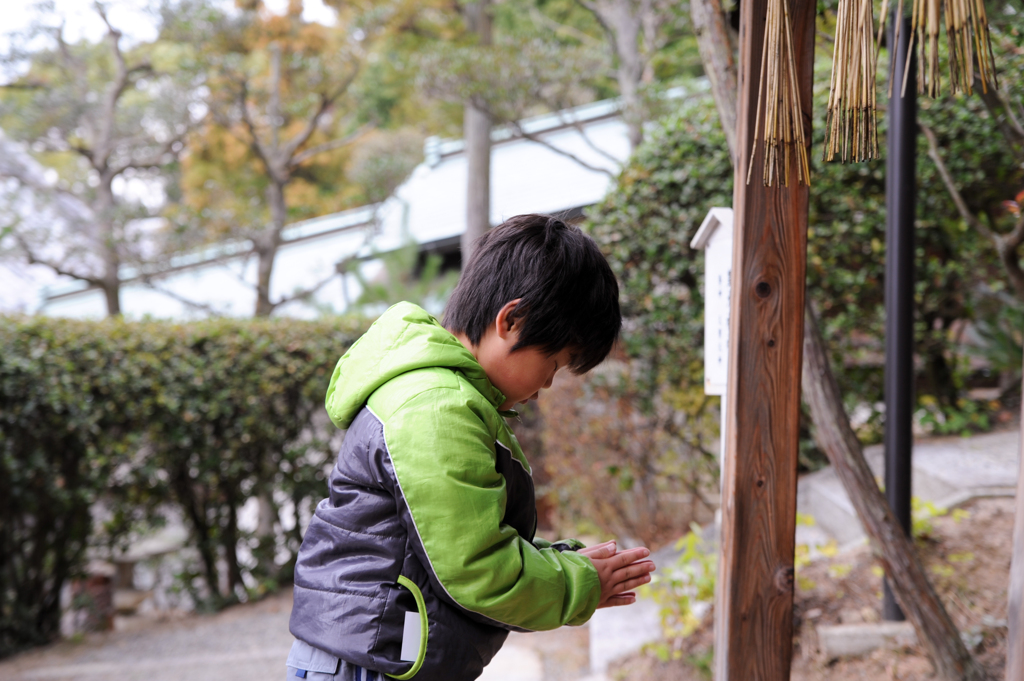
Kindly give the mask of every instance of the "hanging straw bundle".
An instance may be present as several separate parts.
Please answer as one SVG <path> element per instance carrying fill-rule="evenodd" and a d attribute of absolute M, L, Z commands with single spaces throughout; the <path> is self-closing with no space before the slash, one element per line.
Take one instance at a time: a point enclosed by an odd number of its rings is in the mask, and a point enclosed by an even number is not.
<path fill-rule="evenodd" d="M 833 60 L 833 71 L 826 120 L 826 140 L 823 158 L 830 162 L 838 152 L 844 164 L 849 160 L 860 161 L 878 158 L 877 121 L 875 76 L 878 54 L 874 38 L 873 6 L 871 0 L 839 0 Z"/>
<path fill-rule="evenodd" d="M 883 0 L 877 36 L 872 44 L 873 21 L 871 0 L 839 0 L 832 78 L 826 123 L 826 144 L 823 156 L 827 162 L 839 154 L 843 163 L 850 159 L 860 161 L 878 158 L 875 82 L 877 60 L 888 14 L 889 0 Z M 934 98 L 940 95 L 939 43 L 940 17 L 944 9 L 951 91 L 972 94 L 975 76 L 980 80 L 983 92 L 998 87 L 988 23 L 983 0 L 912 0 L 910 47 L 904 64 L 901 96 L 906 95 L 906 86 L 915 40 L 918 52 L 918 92 Z M 902 20 L 895 24 L 891 50 L 898 44 Z M 904 0 L 900 0 L 895 16 L 903 18 Z M 890 71 L 889 97 L 892 96 L 893 71 Z M 893 58 L 891 69 L 898 68 Z"/>
<path fill-rule="evenodd" d="M 951 93 L 964 92 L 969 95 L 973 93 L 975 49 L 979 76 L 983 92 L 987 93 L 990 83 L 993 88 L 998 87 L 994 66 L 994 58 L 987 17 L 983 0 L 945 0 L 945 18 L 951 88 Z M 939 96 L 941 83 L 939 72 L 938 38 L 940 27 L 940 15 L 942 0 L 913 0 L 911 47 L 916 39 L 918 50 L 918 91 L 933 98 Z M 909 53 L 904 69 L 903 95 L 906 87 L 906 77 L 909 73 L 910 61 Z M 897 16 L 902 16 L 903 0 L 900 0 Z M 894 44 L 898 39 L 899 26 L 897 23 Z"/>
<path fill-rule="evenodd" d="M 760 128 L 764 137 L 764 160 L 763 179 L 765 186 L 771 186 L 776 175 L 783 186 L 787 186 L 791 163 L 791 153 L 795 146 L 798 180 L 805 185 L 810 185 L 808 157 L 804 136 L 802 111 L 796 77 L 796 67 L 788 5 L 788 0 L 770 0 L 768 4 L 762 58 L 753 146 L 747 178 L 748 185 L 751 179 Z M 762 111 L 763 100 L 766 104 Z"/>

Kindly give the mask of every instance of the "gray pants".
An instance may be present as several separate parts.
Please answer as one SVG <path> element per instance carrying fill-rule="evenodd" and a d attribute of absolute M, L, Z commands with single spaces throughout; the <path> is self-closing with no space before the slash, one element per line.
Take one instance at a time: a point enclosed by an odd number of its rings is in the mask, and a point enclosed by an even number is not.
<path fill-rule="evenodd" d="M 287 672 L 286 681 L 386 681 L 386 677 L 378 672 L 366 670 L 301 641 L 295 640 L 286 662 Z"/>

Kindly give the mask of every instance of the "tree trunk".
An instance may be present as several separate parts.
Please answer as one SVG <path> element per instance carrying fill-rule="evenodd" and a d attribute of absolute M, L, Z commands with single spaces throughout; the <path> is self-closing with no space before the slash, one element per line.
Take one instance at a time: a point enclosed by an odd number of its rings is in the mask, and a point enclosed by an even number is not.
<path fill-rule="evenodd" d="M 642 28 L 641 16 L 634 14 L 631 0 L 615 0 L 610 6 L 608 15 L 614 36 L 614 47 L 618 60 L 617 77 L 622 103 L 623 118 L 626 124 L 631 148 L 635 150 L 643 140 L 643 108 L 640 95 L 640 86 L 644 71 L 644 61 L 639 44 Z"/>
<path fill-rule="evenodd" d="M 641 82 L 646 84 L 653 83 L 655 78 L 655 72 L 653 60 L 648 57 L 657 49 L 657 32 L 662 19 L 654 7 L 654 0 L 640 0 L 640 19 L 642 30 L 644 53 L 648 55 L 644 62 L 641 78 Z"/>
<path fill-rule="evenodd" d="M 226 566 L 228 592 L 226 596 L 229 601 L 237 600 L 236 588 L 244 583 L 239 565 L 238 550 L 237 501 L 231 491 L 234 487 L 233 481 L 226 481 L 222 484 L 220 492 L 225 497 L 227 518 L 222 543 L 225 553 L 224 555 Z"/>
<path fill-rule="evenodd" d="M 643 140 L 643 115 L 639 89 L 639 77 L 634 78 L 636 71 L 642 71 L 642 66 L 638 63 L 626 63 L 620 57 L 620 64 L 617 70 L 617 79 L 619 83 L 622 102 L 623 119 L 627 126 L 627 133 L 631 150 L 635 150 Z"/>
<path fill-rule="evenodd" d="M 595 3 L 579 0 L 580 4 L 594 14 L 606 33 L 617 62 L 616 76 L 622 102 L 623 119 L 627 126 L 631 149 L 635 149 L 642 141 L 643 106 L 640 97 L 640 84 L 644 77 L 645 61 L 640 45 L 641 37 L 647 38 L 654 12 L 650 2 L 641 2 L 638 9 L 632 0 L 601 0 Z"/>
<path fill-rule="evenodd" d="M 267 189 L 267 199 L 271 214 L 271 227 L 255 239 L 255 249 L 258 258 L 257 281 L 257 299 L 255 311 L 255 317 L 267 317 L 273 312 L 274 306 L 270 299 L 270 287 L 272 274 L 277 251 L 280 244 L 280 236 L 285 226 L 287 212 L 284 195 L 284 185 L 272 180 Z"/>
<path fill-rule="evenodd" d="M 651 11 L 649 3 L 642 3 L 639 13 L 635 11 L 634 3 L 630 0 L 615 0 L 604 4 L 606 25 L 610 26 L 614 35 L 614 47 L 618 60 L 617 79 L 623 104 L 623 118 L 627 126 L 631 149 L 636 149 L 643 140 L 643 107 L 640 95 L 640 85 L 643 77 L 645 61 L 641 52 L 640 43 L 644 10 Z"/>
<path fill-rule="evenodd" d="M 858 517 L 871 538 L 898 601 L 926 649 L 940 677 L 950 680 L 971 680 L 988 678 L 985 671 L 970 655 L 929 580 L 912 543 L 897 521 L 876 483 L 873 475 L 864 458 L 860 443 L 850 425 L 815 316 L 808 303 L 805 314 L 802 389 L 815 426 L 815 439 L 826 454 L 856 510 Z"/>
<path fill-rule="evenodd" d="M 464 119 L 464 135 L 467 160 L 467 183 L 466 228 L 461 240 L 463 267 L 467 264 L 472 255 L 474 242 L 490 229 L 490 195 L 491 119 L 488 113 L 469 103 L 465 106 Z"/>
<path fill-rule="evenodd" d="M 1017 490 L 1015 502 L 1016 508 L 1012 558 L 1008 594 L 1008 645 L 1006 665 L 1006 681 L 1024 681 L 1024 438 L 1022 438 Z M 1024 404 L 1021 412 L 1024 414 Z"/>
<path fill-rule="evenodd" d="M 464 141 L 467 160 L 467 175 L 466 229 L 461 238 L 461 249 L 462 267 L 466 266 L 471 258 L 475 241 L 490 229 L 491 128 L 492 124 L 491 116 L 485 109 L 472 101 L 467 101 L 464 112 Z M 476 0 L 465 7 L 468 29 L 476 35 L 478 45 L 486 47 L 492 44 L 492 31 L 489 0 Z"/>
<path fill-rule="evenodd" d="M 94 212 L 98 223 L 97 227 L 99 231 L 97 242 L 102 258 L 104 271 L 101 277 L 108 317 L 121 316 L 120 294 L 120 258 L 117 248 L 118 241 L 113 220 L 114 198 L 112 188 L 112 178 L 106 174 L 101 176 L 94 207 Z"/>
<path fill-rule="evenodd" d="M 692 20 L 704 69 L 709 80 L 731 156 L 736 159 L 736 112 L 737 70 L 725 15 L 722 9 L 720 0 L 691 0 L 690 7 Z"/>
<path fill-rule="evenodd" d="M 105 299 L 108 317 L 117 317 L 121 315 L 121 310 L 119 294 L 120 282 L 116 276 L 112 278 L 105 278 L 103 282 L 103 291 Z"/>
<path fill-rule="evenodd" d="M 178 502 L 184 508 L 193 530 L 197 548 L 200 554 L 204 576 L 213 601 L 219 603 L 221 596 L 216 562 L 216 548 L 211 539 L 211 529 L 207 520 L 207 507 L 205 495 L 198 494 L 188 472 L 187 463 L 179 461 L 174 470 L 171 484 Z"/>

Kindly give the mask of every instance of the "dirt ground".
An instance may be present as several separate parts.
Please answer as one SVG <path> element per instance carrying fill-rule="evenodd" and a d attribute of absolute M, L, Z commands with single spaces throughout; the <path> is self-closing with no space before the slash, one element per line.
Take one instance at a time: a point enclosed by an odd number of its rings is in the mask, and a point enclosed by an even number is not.
<path fill-rule="evenodd" d="M 995 678 L 1003 679 L 1006 653 L 1007 593 L 1015 501 L 1010 498 L 985 498 L 969 502 L 959 509 L 929 520 L 932 529 L 919 545 L 927 569 L 949 613 L 976 657 Z M 881 614 L 882 570 L 867 546 L 851 552 L 817 560 L 797 570 L 797 586 L 794 605 L 794 647 L 791 679 L 795 681 L 850 681 L 862 679 L 904 681 L 933 678 L 932 668 L 920 645 L 892 650 L 880 650 L 860 658 L 825 659 L 817 647 L 816 630 L 817 625 L 877 621 Z M 676 659 L 662 662 L 650 650 L 617 664 L 608 672 L 612 681 L 703 681 L 711 679 L 711 615 L 707 616 L 701 629 L 677 646 Z"/>
<path fill-rule="evenodd" d="M 205 677 L 226 681 L 270 681 L 277 679 L 291 642 L 287 624 L 291 606 L 290 590 L 259 602 L 234 607 L 213 615 L 182 615 L 152 618 L 132 618 L 133 624 L 116 631 L 61 642 L 0 661 L 0 680 L 163 681 Z M 978 499 L 954 513 L 932 519 L 930 537 L 922 545 L 925 561 L 953 619 L 973 646 L 973 653 L 1000 679 L 1005 665 L 1007 589 L 1013 518 L 1013 499 Z M 802 681 L 825 679 L 832 681 L 929 679 L 931 667 L 920 647 L 879 651 L 862 658 L 827 660 L 817 650 L 815 626 L 877 619 L 880 611 L 881 576 L 867 547 L 799 567 L 794 612 L 793 680 Z M 519 681 L 523 678 L 572 681 L 587 677 L 589 632 L 581 626 L 536 634 L 511 634 L 504 659 L 488 668 L 489 681 Z M 607 674 L 609 681 L 703 681 L 710 678 L 712 632 L 708 615 L 702 628 L 678 646 L 679 659 L 661 662 L 651 653 L 638 655 L 615 665 Z"/>

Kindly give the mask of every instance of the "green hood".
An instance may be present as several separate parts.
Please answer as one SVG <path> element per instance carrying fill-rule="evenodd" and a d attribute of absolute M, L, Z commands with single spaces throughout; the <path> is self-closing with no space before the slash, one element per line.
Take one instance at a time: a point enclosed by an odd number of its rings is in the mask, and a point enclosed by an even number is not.
<path fill-rule="evenodd" d="M 373 393 L 384 384 L 402 374 L 423 368 L 442 367 L 460 371 L 473 386 L 496 408 L 505 402 L 505 396 L 492 385 L 476 359 L 455 336 L 441 326 L 436 319 L 420 307 L 408 302 L 401 302 L 388 309 L 340 359 L 333 373 L 326 396 L 325 405 L 332 422 L 340 428 L 346 429 Z"/>

